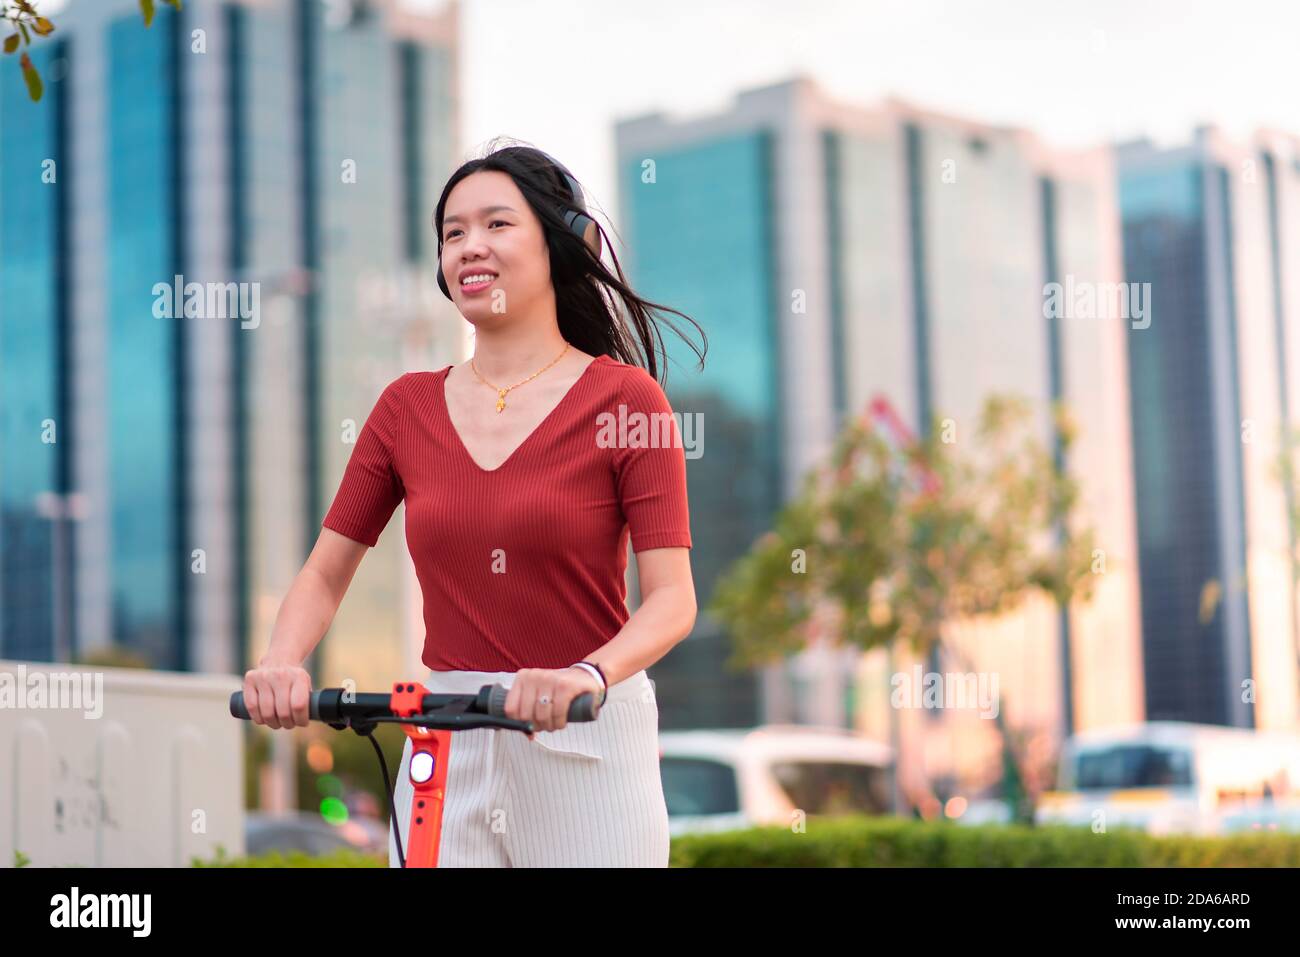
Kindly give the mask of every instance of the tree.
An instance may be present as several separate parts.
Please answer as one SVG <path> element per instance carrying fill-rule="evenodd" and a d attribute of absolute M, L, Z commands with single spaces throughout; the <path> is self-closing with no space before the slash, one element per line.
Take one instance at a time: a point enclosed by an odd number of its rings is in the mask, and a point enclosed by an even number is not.
<path fill-rule="evenodd" d="M 39 15 L 36 9 L 39 0 L 0 0 L 0 18 L 8 21 L 13 32 L 3 40 L 3 54 L 10 55 L 32 44 L 32 33 L 40 37 L 47 37 L 55 31 L 55 25 L 49 18 Z M 23 49 L 20 59 L 20 65 L 31 100 L 38 101 L 42 98 L 43 84 L 38 71 L 32 62 L 27 50 Z M 155 11 L 155 0 L 138 0 L 146 27 L 151 26 Z M 182 7 L 182 0 L 158 0 L 162 3 L 179 11 Z"/>
<path fill-rule="evenodd" d="M 1053 459 L 1053 452 L 1034 436 L 1031 405 L 1008 395 L 988 398 L 971 437 L 961 442 L 937 421 L 924 439 L 891 440 L 867 413 L 849 424 L 838 438 L 829 460 L 806 477 L 801 492 L 780 510 L 771 529 L 720 580 L 708 609 L 728 626 L 733 639 L 733 666 L 767 664 L 821 642 L 867 650 L 904 644 L 920 655 L 941 644 L 944 623 L 1012 612 L 1032 593 L 1048 593 L 1061 603 L 1092 598 L 1095 535 L 1077 513 L 1078 485 Z M 1052 408 L 1061 462 L 1065 462 L 1076 430 L 1064 407 Z"/>

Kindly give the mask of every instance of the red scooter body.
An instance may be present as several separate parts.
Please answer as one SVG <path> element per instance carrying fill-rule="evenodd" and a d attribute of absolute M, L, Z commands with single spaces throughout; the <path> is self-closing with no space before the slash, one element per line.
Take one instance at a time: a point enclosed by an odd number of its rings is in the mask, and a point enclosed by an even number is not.
<path fill-rule="evenodd" d="M 409 772 L 413 793 L 405 860 L 405 867 L 437 867 L 449 756 L 452 743 L 452 732 L 402 723 L 401 727 L 411 741 L 412 751 Z M 423 697 L 430 692 L 420 683 L 396 683 L 391 698 L 391 709 L 396 716 L 408 717 L 420 713 Z"/>

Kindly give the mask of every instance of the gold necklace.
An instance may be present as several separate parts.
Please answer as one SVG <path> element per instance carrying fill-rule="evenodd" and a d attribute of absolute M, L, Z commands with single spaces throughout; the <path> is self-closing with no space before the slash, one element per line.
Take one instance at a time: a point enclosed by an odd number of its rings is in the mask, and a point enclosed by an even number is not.
<path fill-rule="evenodd" d="M 566 342 L 566 346 L 554 360 L 542 369 L 520 382 L 505 388 L 500 388 L 488 382 L 479 373 L 472 357 L 471 358 L 471 367 L 480 381 L 497 391 L 498 395 L 496 406 L 496 410 L 499 414 L 505 409 L 505 393 L 524 384 L 556 364 L 569 348 L 570 344 Z"/>

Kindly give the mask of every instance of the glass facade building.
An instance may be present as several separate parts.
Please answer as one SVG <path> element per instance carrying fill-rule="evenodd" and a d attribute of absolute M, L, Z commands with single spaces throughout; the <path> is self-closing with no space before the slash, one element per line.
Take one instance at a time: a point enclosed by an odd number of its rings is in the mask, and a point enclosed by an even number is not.
<path fill-rule="evenodd" d="M 183 605 L 189 571 L 181 556 L 189 537 L 185 532 L 185 324 L 176 317 L 156 314 L 154 285 L 184 271 L 185 234 L 179 165 L 184 147 L 180 139 L 180 16 L 163 17 L 150 29 L 142 29 L 137 16 L 125 12 L 107 24 L 104 87 L 106 91 L 105 157 L 111 190 L 107 193 L 106 396 L 110 536 L 114 544 L 111 571 L 111 610 L 113 639 L 162 669 L 186 670 L 189 646 Z"/>
<path fill-rule="evenodd" d="M 1053 313 L 1045 307 L 1049 283 L 1099 287 L 1119 281 L 1121 265 L 1112 165 L 1104 151 L 1056 152 L 1020 130 L 991 127 L 894 103 L 873 111 L 828 107 L 824 138 L 831 153 L 832 261 L 838 372 L 845 398 L 836 422 L 883 397 L 913 435 L 938 426 L 958 444 L 969 443 L 984 400 L 997 393 L 1030 400 L 1037 438 L 1080 483 L 1082 513 L 1095 529 L 1103 557 L 1093 599 L 1061 608 L 1045 595 L 1032 594 L 1019 611 L 995 619 L 945 624 L 943 641 L 986 675 L 996 675 L 1007 720 L 1035 740 L 1051 742 L 1076 729 L 1141 718 L 1141 688 L 1133 501 L 1127 433 L 1127 371 L 1122 320 Z M 919 664 L 926 672 L 967 673 L 961 659 L 936 650 L 923 661 L 875 650 L 859 662 L 861 698 L 851 722 L 872 734 L 922 742 L 926 768 L 913 780 L 929 782 L 941 797 L 982 787 L 999 760 L 988 717 L 968 711 L 892 709 L 888 702 L 889 678 Z M 1063 403 L 1081 427 L 1068 460 L 1062 457 L 1050 414 L 1053 403 Z"/>
<path fill-rule="evenodd" d="M 709 338 L 709 352 L 701 372 L 696 351 L 670 330 L 664 330 L 668 397 L 674 411 L 704 421 L 706 454 L 686 461 L 692 520 L 692 569 L 701 606 L 725 566 L 765 531 L 781 500 L 781 461 L 776 441 L 782 412 L 773 264 L 776 251 L 772 137 L 766 131 L 755 131 L 655 152 L 653 177 L 647 181 L 641 157 L 626 154 L 620 159 L 619 180 L 635 285 L 645 297 L 680 310 L 700 324 Z M 755 677 L 726 668 L 727 640 L 717 624 L 700 614 L 694 634 L 652 669 L 664 722 L 751 724 L 759 718 Z M 699 348 L 699 334 L 688 322 L 668 315 Z"/>
<path fill-rule="evenodd" d="M 266 649 L 281 601 L 310 550 L 360 427 L 384 385 L 408 369 L 436 367 L 448 344 L 452 307 L 411 293 L 412 281 L 436 266 L 427 217 L 454 156 L 456 6 L 433 17 L 376 3 L 343 8 L 308 0 L 221 0 L 160 9 L 148 29 L 134 0 L 73 1 L 57 18 L 58 41 L 33 54 L 47 82 L 44 102 L 31 104 L 21 84 L 4 84 L 0 102 L 0 164 L 9 185 L 0 204 L 0 266 L 8 293 L 0 307 L 0 496 L 2 657 L 46 660 L 124 650 L 161 669 L 240 672 Z M 379 685 L 418 662 L 419 596 L 410 587 L 400 514 L 353 584 L 314 665 L 318 680 L 344 677 Z M 58 164 L 58 186 L 41 183 L 45 158 Z"/>
<path fill-rule="evenodd" d="M 0 409 L 0 656 L 52 662 L 67 643 L 72 626 L 59 592 L 69 589 L 68 530 L 64 504 L 68 501 L 72 430 L 66 416 L 68 303 L 65 271 L 68 267 L 66 66 L 68 46 L 62 42 L 33 50 L 31 59 L 46 81 L 43 102 L 31 103 L 25 84 L 10 81 L 0 86 L 0 177 L 7 186 L 0 198 Z"/>
<path fill-rule="evenodd" d="M 1293 728 L 1300 706 L 1293 554 L 1296 535 L 1287 502 L 1292 493 L 1276 474 L 1283 436 L 1295 421 L 1294 307 L 1296 247 L 1283 230 L 1298 181 L 1294 139 L 1270 134 L 1249 145 L 1233 142 L 1205 127 L 1188 147 L 1162 150 L 1142 141 L 1118 149 L 1126 274 L 1129 281 L 1151 284 L 1150 328 L 1130 330 L 1132 406 L 1148 717 L 1261 728 Z"/>
<path fill-rule="evenodd" d="M 411 322 L 429 324 L 428 304 L 414 303 L 414 316 L 381 307 L 371 289 L 381 288 L 399 269 L 430 277 L 436 269 L 437 245 L 430 226 L 433 204 L 451 171 L 451 58 L 448 51 L 395 39 L 377 16 L 370 15 L 345 30 L 331 29 L 325 19 L 313 25 L 307 38 L 318 79 L 308 112 L 314 119 L 311 183 L 319 242 L 309 254 L 323 280 L 307 301 L 316 335 L 306 352 L 317 357 L 311 391 L 318 395 L 319 418 L 308 426 L 317 437 L 318 460 L 311 470 L 317 478 L 312 514 L 323 516 L 338 486 L 358 432 L 376 398 L 408 358 L 405 339 Z M 375 553 L 359 571 L 357 596 L 341 606 L 332 632 L 338 639 L 327 648 L 329 670 L 371 686 L 387 686 L 392 674 L 410 670 L 409 646 L 423 643 L 423 625 L 405 642 L 383 642 L 378 636 L 403 634 L 412 597 L 418 602 L 418 585 L 411 587 L 401 511 L 394 516 Z M 464 321 L 439 294 L 438 303 L 458 324 Z M 319 532 L 319 519 L 308 531 L 313 540 Z M 432 359 L 416 367 L 433 367 Z"/>
<path fill-rule="evenodd" d="M 693 563 L 702 608 L 718 575 L 767 529 L 776 510 L 831 447 L 838 429 L 877 397 L 885 397 L 908 429 L 918 434 L 935 416 L 967 435 L 987 395 L 1018 392 L 1034 404 L 1039 440 L 1053 447 L 1050 403 L 1063 400 L 1082 424 L 1069 467 L 1081 479 L 1084 502 L 1106 548 L 1106 572 L 1093 602 L 1062 609 L 1044 597 L 997 621 L 949 625 L 944 636 L 1001 679 L 1003 699 L 1017 726 L 1057 739 L 1066 729 L 1141 718 L 1141 673 L 1124 331 L 1121 322 L 1047 318 L 1044 287 L 1051 281 L 1118 282 L 1122 267 L 1111 160 L 1106 151 L 1054 152 L 1023 131 L 987 127 L 892 102 L 875 109 L 834 102 L 809 81 L 802 79 L 743 93 L 723 115 L 672 120 L 660 114 L 628 119 L 617 127 L 621 201 L 635 284 L 650 298 L 684 310 L 711 336 L 704 372 L 671 370 L 668 393 L 677 412 L 704 410 L 704 455 L 688 463 L 688 475 L 726 474 L 691 487 Z M 700 616 L 695 630 L 655 669 L 661 700 L 682 700 L 677 720 L 690 726 L 795 720 L 852 727 L 882 738 L 890 736 L 889 678 L 913 665 L 910 657 L 811 650 L 753 677 L 757 715 L 733 703 L 709 710 L 691 706 L 689 689 L 718 680 L 730 638 Z M 899 714 L 907 754 L 926 754 L 924 779 L 971 782 L 998 760 L 991 722 L 963 715 Z M 732 441 L 739 407 L 745 427 L 765 437 L 765 450 Z M 943 656 L 919 664 L 953 670 Z"/>

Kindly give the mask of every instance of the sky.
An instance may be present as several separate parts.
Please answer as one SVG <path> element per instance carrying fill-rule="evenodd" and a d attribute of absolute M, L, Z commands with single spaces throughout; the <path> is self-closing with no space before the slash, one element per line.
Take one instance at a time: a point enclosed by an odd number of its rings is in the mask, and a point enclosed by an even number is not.
<path fill-rule="evenodd" d="M 838 99 L 868 105 L 892 94 L 931 109 L 981 121 L 1027 127 L 1058 146 L 1084 145 L 1145 135 L 1165 144 L 1183 142 L 1198 124 L 1210 122 L 1238 135 L 1264 125 L 1300 133 L 1299 7 L 1282 1 L 1094 0 L 1084 3 L 1049 0 L 654 0 L 461 0 L 461 160 L 478 154 L 495 135 L 515 137 L 547 150 L 571 168 L 600 209 L 615 216 L 613 123 L 652 110 L 685 117 L 724 110 L 737 92 L 804 74 Z M 399 0 L 409 7 L 438 10 L 450 0 Z M 54 12 L 70 0 L 42 0 L 41 11 Z"/>
<path fill-rule="evenodd" d="M 939 2 L 932 0 L 659 0 L 653 3 L 600 0 L 462 0 L 462 147 L 468 157 L 498 133 L 521 138 L 549 151 L 571 167 L 604 211 L 615 213 L 613 123 L 652 110 L 685 117 L 725 110 L 737 92 L 805 74 L 838 99 L 868 105 L 890 95 L 975 120 L 1028 127 L 1060 147 L 1144 136 L 1169 144 L 1186 141 L 1197 124 L 1212 123 L 1238 135 L 1265 125 L 1300 133 L 1300 8 L 1288 3 L 1139 0 Z M 439 7 L 442 0 L 407 0 L 414 6 Z"/>

